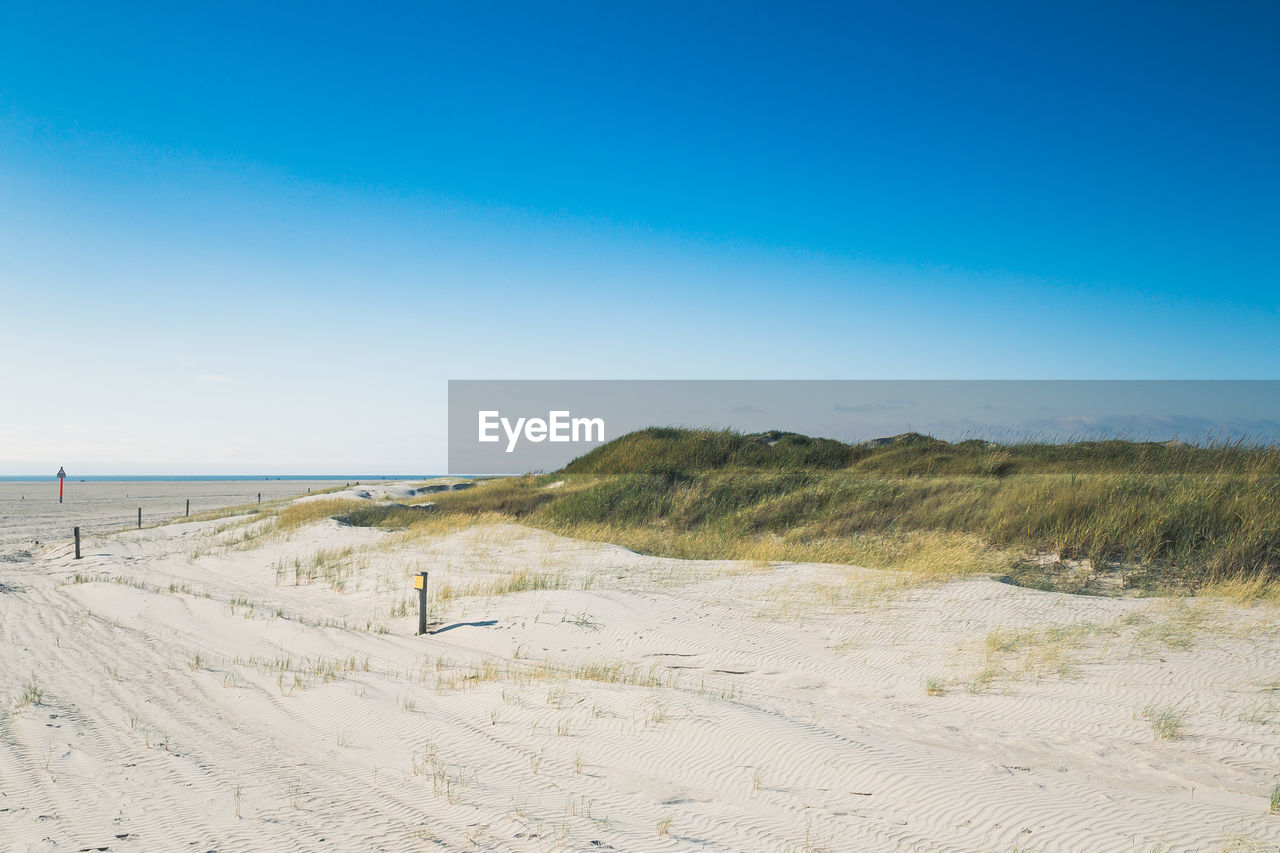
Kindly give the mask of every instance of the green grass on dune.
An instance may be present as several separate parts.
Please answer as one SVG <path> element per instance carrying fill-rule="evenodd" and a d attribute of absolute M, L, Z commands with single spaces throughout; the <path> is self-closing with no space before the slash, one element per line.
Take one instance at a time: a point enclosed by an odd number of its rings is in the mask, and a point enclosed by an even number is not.
<path fill-rule="evenodd" d="M 1209 584 L 1280 581 L 1280 450 L 1236 444 L 1207 447 L 1114 441 L 1049 444 L 948 443 L 911 433 L 883 446 L 857 445 L 784 433 L 759 434 L 653 428 L 625 436 L 591 451 L 555 474 L 499 480 L 435 498 L 445 514 L 495 513 L 548 529 L 595 537 L 669 556 L 759 559 L 823 559 L 883 566 L 1005 572 L 1030 585 L 1086 591 L 1104 570 L 1130 588 L 1193 591 Z M 1089 560 L 1092 578 L 1064 573 L 1056 560 Z"/>
<path fill-rule="evenodd" d="M 640 473 L 663 473 L 677 475 L 716 468 L 735 467 L 829 469 L 844 467 L 852 461 L 853 446 L 829 439 L 812 438 L 792 433 L 770 433 L 759 436 L 749 436 L 727 431 L 710 431 L 655 427 L 628 434 L 599 447 L 570 463 L 563 471 L 565 475 Z"/>

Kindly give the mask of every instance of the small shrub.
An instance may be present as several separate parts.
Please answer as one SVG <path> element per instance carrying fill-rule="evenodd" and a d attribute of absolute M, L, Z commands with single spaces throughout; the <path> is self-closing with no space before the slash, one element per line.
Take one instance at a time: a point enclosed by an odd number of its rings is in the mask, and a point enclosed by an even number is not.
<path fill-rule="evenodd" d="M 19 707 L 36 706 L 43 704 L 44 692 L 38 681 L 36 676 L 33 672 L 30 677 L 24 685 L 23 692 L 19 695 L 18 702 Z"/>
<path fill-rule="evenodd" d="M 1186 712 L 1173 707 L 1161 708 L 1152 705 L 1144 709 L 1143 716 L 1149 723 L 1155 736 L 1160 740 L 1174 740 L 1180 736 L 1183 722 Z"/>

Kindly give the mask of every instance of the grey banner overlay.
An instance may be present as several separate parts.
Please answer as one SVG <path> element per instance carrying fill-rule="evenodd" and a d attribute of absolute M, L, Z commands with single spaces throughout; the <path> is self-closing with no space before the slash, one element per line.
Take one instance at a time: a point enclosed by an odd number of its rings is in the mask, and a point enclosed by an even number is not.
<path fill-rule="evenodd" d="M 1233 441 L 1275 443 L 1280 440 L 1280 381 L 1152 380 L 1007 381 L 819 380 L 453 380 L 449 382 L 449 473 L 464 475 L 509 474 L 555 470 L 603 442 L 648 426 L 680 426 L 756 432 L 775 429 L 854 442 L 912 431 L 952 441 L 963 439 L 1062 441 L 1120 437 L 1134 440 Z"/>

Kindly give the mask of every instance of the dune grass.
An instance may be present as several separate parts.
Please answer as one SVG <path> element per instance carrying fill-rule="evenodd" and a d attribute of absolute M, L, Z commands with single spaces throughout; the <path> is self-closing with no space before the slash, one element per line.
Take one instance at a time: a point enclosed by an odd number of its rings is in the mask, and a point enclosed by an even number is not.
<path fill-rule="evenodd" d="M 332 498 L 296 501 L 281 509 L 276 518 L 276 526 L 284 530 L 291 530 L 331 518 L 338 517 L 361 508 L 363 502 L 354 499 Z"/>
<path fill-rule="evenodd" d="M 19 708 L 30 706 L 37 706 L 43 704 L 44 695 L 44 691 L 35 673 L 33 672 L 23 686 L 22 692 L 18 695 L 17 704 Z"/>
<path fill-rule="evenodd" d="M 434 594 L 434 600 L 438 603 L 444 603 L 456 598 L 465 597 L 495 597 L 532 590 L 563 589 L 568 587 L 568 580 L 563 574 L 536 573 L 525 570 L 517 572 L 505 573 L 487 579 L 459 585 L 448 582 L 439 585 Z"/>
<path fill-rule="evenodd" d="M 500 518 L 582 538 L 611 542 L 662 557 L 834 562 L 906 570 L 929 579 L 989 572 L 1025 585 L 1080 593 L 1135 589 L 1169 593 L 1214 592 L 1242 599 L 1280 596 L 1280 449 L 1233 444 L 1204 447 L 1119 441 L 999 445 L 975 440 L 952 444 L 910 433 L 881 446 L 855 445 L 782 433 L 755 434 L 655 428 L 627 435 L 596 449 L 553 474 L 484 481 L 471 490 L 431 495 L 438 519 Z M 298 515 L 345 512 L 351 522 L 403 528 L 426 523 L 417 510 L 331 507 L 314 502 L 281 512 L 281 524 L 293 523 Z"/>
<path fill-rule="evenodd" d="M 221 507 L 209 510 L 198 511 L 189 515 L 177 515 L 160 521 L 154 526 L 161 526 L 194 522 L 217 520 L 225 518 L 243 516 L 258 520 L 269 517 L 277 511 L 282 501 L 278 499 L 264 503 L 251 503 Z"/>
<path fill-rule="evenodd" d="M 1142 716 L 1149 724 L 1155 737 L 1159 740 L 1174 740 L 1181 736 L 1186 711 L 1175 707 L 1160 707 L 1152 705 L 1144 709 Z"/>

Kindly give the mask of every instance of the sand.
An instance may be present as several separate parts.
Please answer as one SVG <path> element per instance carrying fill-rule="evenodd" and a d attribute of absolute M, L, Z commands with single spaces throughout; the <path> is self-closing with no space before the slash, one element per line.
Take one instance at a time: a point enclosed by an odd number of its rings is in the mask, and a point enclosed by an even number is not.
<path fill-rule="evenodd" d="M 897 575 L 839 566 L 666 560 L 508 525 L 445 531 L 420 539 L 327 521 L 277 537 L 222 519 L 94 537 L 78 562 L 64 540 L 0 567 L 0 850 L 692 850 L 703 851 L 916 850 L 1139 851 L 1280 850 L 1280 817 L 1267 814 L 1280 760 L 1280 611 L 1208 601 L 1091 598 L 1030 591 L 982 578 L 916 585 Z M 412 573 L 429 570 L 433 634 L 417 637 Z"/>
<path fill-rule="evenodd" d="M 9 552 L 25 549 L 32 543 L 68 538 L 74 526 L 80 526 L 83 534 L 112 531 L 136 524 L 138 508 L 142 508 L 144 524 L 149 525 L 184 513 L 189 499 L 193 514 L 222 507 L 253 503 L 260 493 L 264 501 L 296 497 L 310 488 L 314 491 L 344 485 L 346 481 L 285 480 L 265 479 L 185 481 L 81 481 L 69 479 L 65 482 L 63 503 L 58 503 L 58 481 L 50 478 L 39 482 L 0 482 L 0 557 Z"/>

